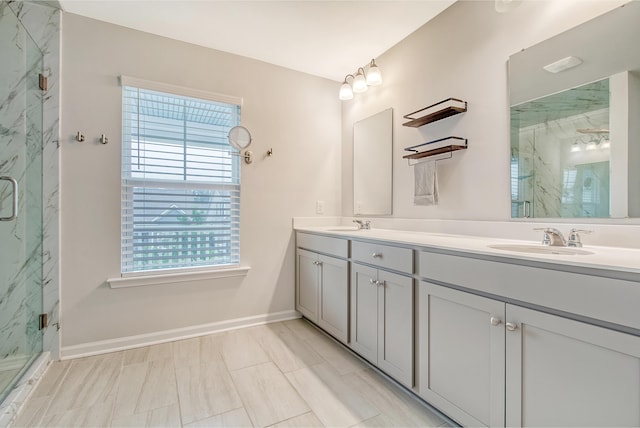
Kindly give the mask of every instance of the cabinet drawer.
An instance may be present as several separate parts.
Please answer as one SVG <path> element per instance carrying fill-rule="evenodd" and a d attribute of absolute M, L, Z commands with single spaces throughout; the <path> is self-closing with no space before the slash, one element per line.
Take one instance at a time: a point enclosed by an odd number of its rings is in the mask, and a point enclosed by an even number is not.
<path fill-rule="evenodd" d="M 401 272 L 413 274 L 413 251 L 409 249 L 374 243 L 352 241 L 352 260 L 358 261 Z"/>
<path fill-rule="evenodd" d="M 504 262 L 485 260 L 425 251 L 420 251 L 419 256 L 419 273 L 420 277 L 454 285 L 528 303 L 640 330 L 640 311 L 637 310 L 640 299 L 640 287 L 638 283 L 629 281 L 535 267 L 516 265 Z"/>
<path fill-rule="evenodd" d="M 297 232 L 297 247 L 339 257 L 344 258 L 348 258 L 348 241 L 344 239 Z"/>

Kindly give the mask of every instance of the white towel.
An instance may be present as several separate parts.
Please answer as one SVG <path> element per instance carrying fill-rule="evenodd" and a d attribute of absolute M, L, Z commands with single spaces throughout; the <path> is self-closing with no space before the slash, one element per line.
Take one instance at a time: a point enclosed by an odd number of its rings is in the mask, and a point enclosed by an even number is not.
<path fill-rule="evenodd" d="M 438 205 L 438 189 L 436 165 L 436 160 L 420 162 L 414 165 L 414 177 L 415 181 L 414 192 L 414 205 Z"/>

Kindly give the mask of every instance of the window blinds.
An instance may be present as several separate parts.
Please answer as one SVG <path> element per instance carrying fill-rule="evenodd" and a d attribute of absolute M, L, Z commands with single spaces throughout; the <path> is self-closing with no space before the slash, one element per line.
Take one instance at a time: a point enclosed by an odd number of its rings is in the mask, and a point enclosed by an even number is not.
<path fill-rule="evenodd" d="M 122 273 L 129 272 L 203 266 L 234 265 L 239 263 L 240 165 L 238 153 L 228 144 L 227 136 L 230 129 L 239 124 L 240 105 L 211 101 L 123 85 L 122 204 Z"/>

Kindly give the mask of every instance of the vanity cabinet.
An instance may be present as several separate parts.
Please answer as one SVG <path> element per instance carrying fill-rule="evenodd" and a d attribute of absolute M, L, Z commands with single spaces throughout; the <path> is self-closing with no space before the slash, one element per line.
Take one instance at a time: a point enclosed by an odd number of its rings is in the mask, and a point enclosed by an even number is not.
<path fill-rule="evenodd" d="M 430 283 L 421 280 L 419 287 L 418 335 L 419 395 L 465 426 L 541 426 L 640 426 L 640 337 L 635 336 Z"/>
<path fill-rule="evenodd" d="M 351 338 L 349 346 L 358 353 L 401 383 L 409 387 L 413 387 L 413 294 L 413 278 L 362 264 L 352 262 L 351 273 Z"/>
<path fill-rule="evenodd" d="M 640 337 L 513 305 L 506 304 L 507 329 L 515 328 L 506 332 L 506 426 L 640 426 Z"/>
<path fill-rule="evenodd" d="M 418 348 L 419 394 L 426 400 L 460 423 L 466 426 L 504 426 L 505 386 L 505 304 L 498 301 L 421 281 L 418 287 Z"/>
<path fill-rule="evenodd" d="M 296 256 L 296 309 L 310 320 L 342 342 L 347 343 L 349 339 L 349 269 L 346 257 L 348 253 L 348 241 L 344 240 L 298 233 Z M 322 254 L 317 251 L 329 252 L 333 255 Z"/>

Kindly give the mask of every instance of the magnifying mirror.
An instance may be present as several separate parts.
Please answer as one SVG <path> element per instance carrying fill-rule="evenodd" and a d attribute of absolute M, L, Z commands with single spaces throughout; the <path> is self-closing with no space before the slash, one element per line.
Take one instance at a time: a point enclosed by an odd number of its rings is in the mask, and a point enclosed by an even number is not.
<path fill-rule="evenodd" d="M 245 149 L 251 145 L 252 139 L 251 135 L 248 129 L 242 126 L 235 126 L 229 131 L 228 138 L 229 143 L 235 148 L 241 151 Z"/>

